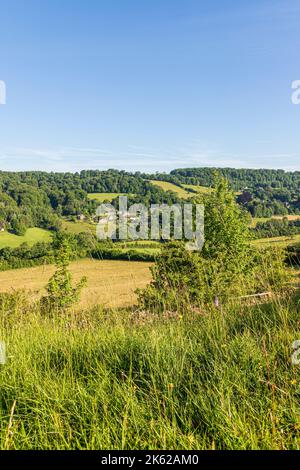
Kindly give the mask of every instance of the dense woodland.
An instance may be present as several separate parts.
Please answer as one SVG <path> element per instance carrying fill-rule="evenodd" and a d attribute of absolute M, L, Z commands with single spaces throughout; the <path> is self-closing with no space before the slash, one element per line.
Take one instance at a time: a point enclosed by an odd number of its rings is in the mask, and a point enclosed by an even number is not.
<path fill-rule="evenodd" d="M 232 189 L 240 194 L 237 195 L 237 201 L 247 209 L 253 217 L 270 217 L 274 215 L 300 214 L 300 197 L 299 193 L 300 185 L 300 171 L 288 172 L 283 170 L 255 169 L 212 168 L 207 168 L 178 169 L 171 171 L 170 174 L 159 174 L 151 175 L 151 179 L 156 179 L 168 181 L 178 185 L 185 184 L 197 185 L 211 187 L 213 182 L 214 173 L 217 172 L 228 180 Z M 149 177 L 149 175 L 141 175 L 144 177 Z"/>
<path fill-rule="evenodd" d="M 0 225 L 19 235 L 23 235 L 27 228 L 35 226 L 52 230 L 58 230 L 60 226 L 60 216 L 75 216 L 81 213 L 92 216 L 95 212 L 98 203 L 87 198 L 88 193 L 126 193 L 139 196 L 131 196 L 132 201 L 151 203 L 172 203 L 178 200 L 176 194 L 166 192 L 159 188 L 152 185 L 140 176 L 116 170 L 101 171 L 83 171 L 79 173 L 57 173 L 35 172 L 0 172 Z"/>
<path fill-rule="evenodd" d="M 168 181 L 178 186 L 187 184 L 197 186 L 212 187 L 216 171 L 228 181 L 231 189 L 235 191 L 236 200 L 245 213 L 254 217 L 270 217 L 274 215 L 286 216 L 290 214 L 300 214 L 300 172 L 286 172 L 282 170 L 260 170 L 219 168 L 176 169 L 168 173 L 145 174 L 140 172 L 132 173 L 110 169 L 106 171 L 86 170 L 76 173 L 14 172 L 0 172 L 0 228 L 18 235 L 23 235 L 29 227 L 39 227 L 60 233 L 63 219 L 83 215 L 90 221 L 95 221 L 95 214 L 98 202 L 87 197 L 91 193 L 120 193 L 128 195 L 129 204 L 141 202 L 148 205 L 152 203 L 163 203 L 170 204 L 183 202 L 175 191 L 166 191 L 151 183 L 150 180 Z M 24 245 L 18 248 L 3 248 L 0 252 L 0 265 L 2 269 L 48 262 L 51 256 L 48 243 L 39 243 L 33 247 Z M 300 235 L 300 221 L 284 218 L 258 222 L 251 230 L 253 238 Z M 99 244 L 94 236 L 79 238 L 74 235 L 71 242 L 75 256 L 85 256 L 88 252 L 94 256 L 123 258 L 129 256 L 106 244 Z M 204 193 L 199 195 L 192 187 L 188 189 L 191 199 L 204 201 L 208 196 Z M 152 257 L 131 252 L 132 259 L 148 259 Z M 117 198 L 111 202 L 117 206 Z"/>
<path fill-rule="evenodd" d="M 167 192 L 158 187 L 152 185 L 149 180 L 153 179 L 171 182 L 177 185 L 187 184 L 211 187 L 216 168 L 198 168 L 173 170 L 170 174 L 156 174 L 152 175 L 114 170 L 100 171 L 95 170 L 91 171 L 84 170 L 79 173 L 14 172 L 0 172 L 0 223 L 17 234 L 22 234 L 29 227 L 35 226 L 52 229 L 59 228 L 59 217 L 64 216 L 76 215 L 83 213 L 92 215 L 98 203 L 87 198 L 87 193 L 126 193 L 130 195 L 130 202 L 159 203 L 172 203 L 180 201 L 176 192 Z M 258 170 L 221 168 L 216 170 L 229 181 L 231 188 L 237 192 L 237 202 L 247 210 L 255 217 L 270 217 L 274 215 L 300 214 L 300 172 L 286 172 L 282 170 Z"/>

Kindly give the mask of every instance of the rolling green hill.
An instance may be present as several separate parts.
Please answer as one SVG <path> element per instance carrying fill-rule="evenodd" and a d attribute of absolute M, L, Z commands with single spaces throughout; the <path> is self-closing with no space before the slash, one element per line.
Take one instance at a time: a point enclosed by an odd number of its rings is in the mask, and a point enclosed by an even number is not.
<path fill-rule="evenodd" d="M 0 233 L 0 249 L 7 247 L 15 248 L 26 242 L 31 246 L 38 242 L 51 242 L 51 232 L 43 229 L 34 227 L 35 228 L 28 228 L 24 236 L 18 236 L 14 234 L 5 231 Z"/>
<path fill-rule="evenodd" d="M 172 183 L 164 181 L 152 180 L 150 180 L 151 184 L 152 184 L 159 187 L 165 191 L 171 191 L 175 193 L 181 198 L 185 199 L 191 197 L 191 193 L 180 187 Z"/>
<path fill-rule="evenodd" d="M 186 184 L 182 184 L 182 186 L 188 190 L 196 191 L 198 193 L 205 194 L 209 194 L 212 190 L 212 188 L 198 185 Z"/>

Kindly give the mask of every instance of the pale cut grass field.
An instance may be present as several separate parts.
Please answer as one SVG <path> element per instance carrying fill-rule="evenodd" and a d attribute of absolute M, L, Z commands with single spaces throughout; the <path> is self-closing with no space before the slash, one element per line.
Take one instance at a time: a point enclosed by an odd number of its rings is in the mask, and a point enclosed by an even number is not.
<path fill-rule="evenodd" d="M 73 276 L 74 282 L 78 282 L 82 276 L 87 276 L 87 285 L 83 290 L 80 299 L 79 308 L 88 308 L 98 304 L 108 307 L 124 307 L 134 304 L 136 299 L 135 290 L 138 288 L 144 288 L 151 279 L 151 274 L 149 268 L 152 263 L 142 262 L 126 261 L 104 260 L 85 259 L 70 263 L 70 270 Z M 51 265 L 19 269 L 0 272 L 0 292 L 6 292 L 21 289 L 29 291 L 33 299 L 41 294 L 50 277 L 54 272 L 55 268 Z"/>
<path fill-rule="evenodd" d="M 100 203 L 104 203 L 102 202 L 107 201 L 111 202 L 114 199 L 122 195 L 126 195 L 123 193 L 88 193 L 88 197 L 89 199 L 98 201 Z"/>
<path fill-rule="evenodd" d="M 171 191 L 175 193 L 181 198 L 185 199 L 191 197 L 192 193 L 187 191 L 184 189 L 172 183 L 164 181 L 152 180 L 150 180 L 150 183 L 154 185 L 159 187 L 165 191 Z"/>
<path fill-rule="evenodd" d="M 197 192 L 197 193 L 204 194 L 210 194 L 213 190 L 212 188 L 208 187 L 206 187 L 198 185 L 186 184 L 182 184 L 182 186 L 188 190 L 190 189 Z"/>
<path fill-rule="evenodd" d="M 289 215 L 281 216 L 276 215 L 271 218 L 277 219 L 281 219 L 286 218 L 290 221 L 300 220 L 298 219 L 300 219 L 300 215 L 290 214 Z"/>

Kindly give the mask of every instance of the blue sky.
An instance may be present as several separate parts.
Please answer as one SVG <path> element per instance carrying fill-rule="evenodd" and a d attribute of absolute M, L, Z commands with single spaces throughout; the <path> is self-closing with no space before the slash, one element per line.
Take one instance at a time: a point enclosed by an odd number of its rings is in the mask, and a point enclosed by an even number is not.
<path fill-rule="evenodd" d="M 32 170 L 75 171 L 86 168 L 113 168 L 144 171 L 168 171 L 174 168 L 194 166 L 230 166 L 239 167 L 300 169 L 300 107 L 291 103 L 291 82 L 300 78 L 299 54 L 300 48 L 300 4 L 297 0 L 5 0 L 0 0 L 0 79 L 5 81 L 7 88 L 7 104 L 0 107 L 0 170 Z"/>

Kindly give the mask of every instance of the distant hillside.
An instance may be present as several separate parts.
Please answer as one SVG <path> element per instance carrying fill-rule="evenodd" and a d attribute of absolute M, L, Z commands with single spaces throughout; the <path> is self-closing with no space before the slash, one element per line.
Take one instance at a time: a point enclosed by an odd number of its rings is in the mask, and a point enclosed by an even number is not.
<path fill-rule="evenodd" d="M 203 167 L 201 168 L 196 168 L 176 169 L 167 174 L 163 173 L 152 175 L 143 175 L 141 176 L 161 181 L 166 181 L 180 186 L 185 189 L 191 189 L 196 187 L 207 188 L 208 191 L 213 183 L 214 174 L 217 172 L 228 180 L 232 188 L 237 194 L 237 201 L 249 211 L 253 217 L 271 217 L 274 215 L 300 214 L 300 199 L 299 195 L 300 181 L 300 171 L 288 172 L 283 170 L 261 169 L 249 169 L 217 168 Z M 202 193 L 206 191 L 202 189 Z"/>
<path fill-rule="evenodd" d="M 268 217 L 300 214 L 300 172 L 286 172 L 282 170 L 263 170 L 220 168 L 189 168 L 187 169 L 176 169 L 168 173 L 149 174 L 138 172 L 128 172 L 111 169 L 106 171 L 88 170 L 75 173 L 21 172 L 0 172 L 0 226 L 12 233 L 23 236 L 28 228 L 37 227 L 50 230 L 60 230 L 62 217 L 77 217 L 88 219 L 93 217 L 100 201 L 111 200 L 116 206 L 118 194 L 127 194 L 129 203 L 143 203 L 147 205 L 155 203 L 172 204 L 194 196 L 197 192 L 205 199 L 213 184 L 213 178 L 216 171 L 227 178 L 232 188 L 236 192 L 237 202 L 254 217 Z"/>

